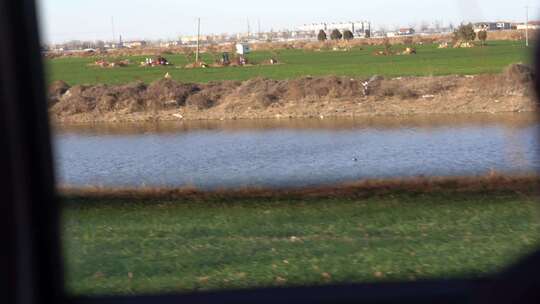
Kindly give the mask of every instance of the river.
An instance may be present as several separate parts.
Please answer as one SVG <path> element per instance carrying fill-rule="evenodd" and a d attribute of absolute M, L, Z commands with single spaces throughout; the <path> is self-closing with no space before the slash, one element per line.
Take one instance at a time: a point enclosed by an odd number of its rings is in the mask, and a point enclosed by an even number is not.
<path fill-rule="evenodd" d="M 263 187 L 298 187 L 339 183 L 364 179 L 427 176 L 460 176 L 483 175 L 493 171 L 508 174 L 519 174 L 535 172 L 540 168 L 539 142 L 538 133 L 540 125 L 532 115 L 513 114 L 507 115 L 432 116 L 428 117 L 339 119 L 181 122 L 173 123 L 80 125 L 55 127 L 54 144 L 58 183 L 63 186 L 138 187 L 176 187 L 191 186 L 206 189 L 258 186 Z"/>

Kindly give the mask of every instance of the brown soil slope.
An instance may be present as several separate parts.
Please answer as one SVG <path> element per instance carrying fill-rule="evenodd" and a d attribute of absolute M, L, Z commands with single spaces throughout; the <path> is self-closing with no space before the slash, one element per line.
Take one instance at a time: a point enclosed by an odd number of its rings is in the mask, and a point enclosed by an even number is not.
<path fill-rule="evenodd" d="M 331 76 L 319 78 L 305 78 L 290 80 L 252 79 L 244 82 L 228 81 L 203 84 L 180 83 L 169 79 L 162 79 L 148 85 L 138 82 L 120 86 L 104 85 L 85 86 L 81 85 L 69 87 L 64 83 L 54 83 L 49 90 L 49 105 L 51 117 L 58 122 L 102 122 L 217 119 L 295 118 L 316 117 L 343 117 L 383 115 L 438 114 L 528 112 L 537 110 L 532 87 L 534 74 L 529 67 L 522 65 L 511 65 L 504 73 L 493 75 L 461 76 L 383 78 L 359 79 Z"/>

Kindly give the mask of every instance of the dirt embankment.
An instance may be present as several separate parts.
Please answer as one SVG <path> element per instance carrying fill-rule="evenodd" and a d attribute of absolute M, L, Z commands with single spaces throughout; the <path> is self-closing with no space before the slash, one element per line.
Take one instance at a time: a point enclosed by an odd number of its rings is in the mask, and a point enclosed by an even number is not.
<path fill-rule="evenodd" d="M 56 82 L 49 89 L 49 106 L 51 117 L 58 122 L 67 122 L 71 123 L 90 122 L 164 121 L 179 120 L 287 118 L 373 116 L 377 115 L 452 114 L 527 112 L 535 111 L 537 107 L 533 89 L 534 74 L 529 67 L 522 65 L 511 65 L 504 73 L 492 75 L 423 77 L 408 77 L 388 79 L 376 76 L 366 79 L 332 76 L 317 78 L 308 77 L 290 80 L 276 80 L 257 78 L 242 82 L 227 81 L 204 84 L 182 83 L 167 79 L 162 79 L 148 85 L 140 82 L 123 85 L 79 85 L 71 87 L 63 82 Z"/>
<path fill-rule="evenodd" d="M 466 193 L 470 194 L 479 193 L 519 193 L 523 195 L 538 195 L 540 180 L 537 175 L 506 176 L 494 174 L 484 176 L 472 177 L 449 177 L 427 178 L 393 179 L 370 180 L 360 181 L 337 185 L 302 188 L 282 189 L 249 188 L 239 189 L 227 189 L 208 191 L 195 188 L 111 188 L 88 187 L 80 188 L 60 188 L 59 192 L 64 196 L 69 198 L 102 199 L 145 199 L 149 200 L 164 199 L 257 199 L 272 198 L 295 199 L 318 198 L 362 198 L 399 193 L 433 194 Z"/>

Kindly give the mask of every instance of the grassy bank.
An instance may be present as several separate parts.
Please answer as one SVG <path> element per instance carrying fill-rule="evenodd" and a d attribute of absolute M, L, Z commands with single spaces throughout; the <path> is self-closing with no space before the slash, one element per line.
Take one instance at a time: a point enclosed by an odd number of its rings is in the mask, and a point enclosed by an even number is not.
<path fill-rule="evenodd" d="M 127 68 L 105 69 L 87 66 L 96 58 L 61 58 L 46 61 L 49 81 L 64 80 L 71 85 L 103 83 L 110 84 L 120 84 L 138 80 L 150 82 L 163 77 L 167 71 L 173 79 L 188 82 L 205 82 L 223 80 L 245 80 L 260 76 L 275 79 L 287 79 L 301 77 L 308 75 L 315 76 L 332 75 L 358 77 L 371 76 L 376 74 L 386 76 L 413 76 L 496 73 L 512 63 L 529 61 L 529 49 L 524 48 L 521 42 L 505 41 L 493 41 L 487 47 L 467 49 L 437 49 L 437 45 L 417 45 L 418 55 L 410 56 L 374 56 L 372 52 L 383 49 L 379 46 L 368 46 L 348 52 L 334 51 L 311 52 L 300 50 L 281 50 L 279 60 L 285 64 L 272 66 L 265 65 L 242 68 L 234 67 L 225 68 L 191 69 L 178 68 L 187 65 L 184 55 L 167 55 L 167 57 L 176 67 L 140 68 L 137 63 L 143 61 L 144 57 L 139 56 L 125 57 L 134 63 Z M 255 62 L 261 62 L 270 58 L 271 53 L 262 51 L 251 54 L 250 59 Z M 213 62 L 206 53 L 202 60 Z"/>
<path fill-rule="evenodd" d="M 479 276 L 497 271 L 533 249 L 539 244 L 540 217 L 534 196 L 512 192 L 486 193 L 467 193 L 436 191 L 431 193 L 393 192 L 374 194 L 364 198 L 316 198 L 302 199 L 292 196 L 241 198 L 190 196 L 174 199 L 122 198 L 65 198 L 64 233 L 68 289 L 76 294 L 122 294 L 162 292 L 188 292 L 204 290 L 284 285 L 322 284 L 346 282 L 368 282 L 384 280 L 413 280 L 444 277 Z"/>

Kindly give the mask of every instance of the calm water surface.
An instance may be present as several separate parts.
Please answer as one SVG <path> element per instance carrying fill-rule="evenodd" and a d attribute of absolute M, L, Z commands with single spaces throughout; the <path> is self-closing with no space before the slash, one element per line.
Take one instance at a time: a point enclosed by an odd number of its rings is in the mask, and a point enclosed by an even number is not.
<path fill-rule="evenodd" d="M 57 128 L 55 138 L 57 175 L 60 184 L 66 186 L 86 186 L 90 185 L 111 187 L 166 186 L 194 186 L 202 188 L 225 188 L 249 186 L 293 187 L 336 183 L 372 178 L 428 176 L 457 176 L 485 174 L 493 170 L 503 173 L 516 174 L 533 172 L 540 168 L 538 131 L 539 125 L 534 117 L 522 115 L 476 115 L 472 116 L 393 118 L 376 118 L 366 119 L 208 122 L 81 126 L 63 126 Z"/>

